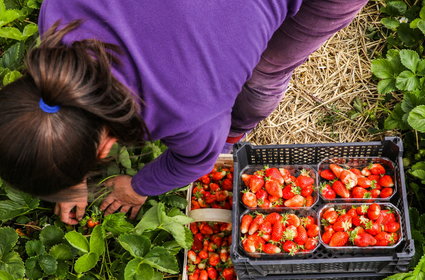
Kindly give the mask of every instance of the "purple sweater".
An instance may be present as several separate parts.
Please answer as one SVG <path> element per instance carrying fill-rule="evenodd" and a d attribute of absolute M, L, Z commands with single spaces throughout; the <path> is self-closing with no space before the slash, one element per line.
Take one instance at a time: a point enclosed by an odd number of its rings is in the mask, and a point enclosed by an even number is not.
<path fill-rule="evenodd" d="M 136 192 L 143 195 L 156 195 L 190 183 L 211 170 L 223 147 L 230 128 L 232 106 L 243 85 L 250 75 L 272 35 L 286 17 L 295 14 L 301 5 L 302 0 L 141 0 L 44 0 L 40 13 L 39 22 L 40 33 L 44 32 L 58 19 L 64 24 L 76 19 L 84 19 L 84 23 L 76 30 L 68 34 L 64 40 L 66 44 L 78 40 L 92 38 L 119 45 L 125 53 L 121 58 L 123 65 L 112 70 L 116 78 L 144 100 L 145 106 L 142 115 L 154 140 L 161 139 L 169 148 L 153 162 L 148 164 L 133 177 L 132 184 Z"/>

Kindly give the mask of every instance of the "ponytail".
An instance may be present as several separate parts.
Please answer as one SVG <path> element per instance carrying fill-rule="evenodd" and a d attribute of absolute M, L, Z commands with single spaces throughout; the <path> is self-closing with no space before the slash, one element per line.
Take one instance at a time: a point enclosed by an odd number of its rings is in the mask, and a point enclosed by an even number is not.
<path fill-rule="evenodd" d="M 107 128 L 110 134 L 126 143 L 141 143 L 145 137 L 149 137 L 147 128 L 140 116 L 140 100 L 113 77 L 110 68 L 112 64 L 118 64 L 119 60 L 113 54 L 120 54 L 117 46 L 95 40 L 84 40 L 75 42 L 68 46 L 62 44 L 63 37 L 80 25 L 81 21 L 74 21 L 58 31 L 59 23 L 55 23 L 42 37 L 40 46 L 29 51 L 25 61 L 27 72 L 19 79 L 0 90 L 0 177 L 21 190 L 37 195 L 49 195 L 81 182 L 86 174 L 93 168 L 97 161 L 97 149 L 102 130 Z M 47 112 L 39 102 L 58 110 Z"/>

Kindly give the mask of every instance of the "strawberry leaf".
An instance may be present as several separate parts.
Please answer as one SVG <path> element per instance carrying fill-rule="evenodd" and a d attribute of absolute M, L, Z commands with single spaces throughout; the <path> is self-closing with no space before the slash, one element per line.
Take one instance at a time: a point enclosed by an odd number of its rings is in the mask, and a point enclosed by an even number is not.
<path fill-rule="evenodd" d="M 89 243 L 87 240 L 87 238 L 80 233 L 75 231 L 70 231 L 65 234 L 65 238 L 70 244 L 70 245 L 84 253 L 88 253 L 89 251 Z"/>
<path fill-rule="evenodd" d="M 155 247 L 147 253 L 143 259 L 144 262 L 161 271 L 166 272 L 171 274 L 175 274 L 179 273 L 179 269 L 178 264 L 176 257 L 171 254 L 170 254 L 168 250 L 162 247 Z"/>
<path fill-rule="evenodd" d="M 86 272 L 90 270 L 94 267 L 95 267 L 99 259 L 99 256 L 95 253 L 91 252 L 87 254 L 85 254 L 76 260 L 74 267 L 74 269 L 77 273 L 81 273 Z"/>
<path fill-rule="evenodd" d="M 410 126 L 414 129 L 420 132 L 425 132 L 425 105 L 421 105 L 416 107 L 409 113 L 408 119 L 407 119 Z"/>
<path fill-rule="evenodd" d="M 93 230 L 90 237 L 90 245 L 89 243 L 90 252 L 93 252 L 100 256 L 104 253 L 105 249 L 105 231 L 102 225 L 96 225 Z"/>
<path fill-rule="evenodd" d="M 144 255 L 148 253 L 151 245 L 151 242 L 147 237 L 134 234 L 123 234 L 118 237 L 118 241 L 124 249 L 128 251 L 134 258 L 146 256 Z"/>
<path fill-rule="evenodd" d="M 406 68 L 410 70 L 414 73 L 416 72 L 417 67 L 420 60 L 419 55 L 416 51 L 403 49 L 405 50 L 400 50 L 399 55 L 400 53 L 400 58 L 401 62 Z"/>
<path fill-rule="evenodd" d="M 401 90 L 412 91 L 417 90 L 420 84 L 418 77 L 412 72 L 407 70 L 402 72 L 397 76 L 396 81 L 396 87 Z"/>

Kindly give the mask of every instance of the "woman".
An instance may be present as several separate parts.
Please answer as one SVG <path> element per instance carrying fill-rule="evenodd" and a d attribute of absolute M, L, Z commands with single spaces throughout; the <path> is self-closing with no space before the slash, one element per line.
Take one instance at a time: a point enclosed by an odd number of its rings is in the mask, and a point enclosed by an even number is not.
<path fill-rule="evenodd" d="M 85 176 L 97 160 L 106 156 L 114 142 L 119 140 L 127 143 L 161 139 L 169 149 L 157 159 L 140 170 L 134 177 L 118 176 L 106 184 L 114 189 L 101 205 L 106 215 L 116 211 L 129 212 L 133 218 L 148 195 L 156 195 L 187 184 L 210 171 L 220 152 L 227 150 L 273 111 L 281 99 L 294 69 L 334 33 L 348 24 L 365 4 L 366 0 L 330 0 L 200 1 L 194 0 L 172 1 L 122 1 L 44 0 L 40 13 L 39 23 L 42 44 L 30 52 L 26 61 L 27 71 L 24 77 L 0 90 L 0 177 L 21 190 L 42 196 L 55 195 L 54 200 L 63 199 L 57 205 L 55 211 L 65 223 L 74 224 L 83 216 L 87 201 Z"/>

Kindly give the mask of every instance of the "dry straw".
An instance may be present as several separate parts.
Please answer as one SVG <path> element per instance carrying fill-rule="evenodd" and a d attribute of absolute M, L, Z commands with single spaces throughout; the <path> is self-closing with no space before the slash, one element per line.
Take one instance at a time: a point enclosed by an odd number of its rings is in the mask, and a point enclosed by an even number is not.
<path fill-rule="evenodd" d="M 376 84 L 372 79 L 370 68 L 370 61 L 382 48 L 384 40 L 369 39 L 367 35 L 380 28 L 378 8 L 376 2 L 370 2 L 349 26 L 340 31 L 331 38 L 317 51 L 311 55 L 307 62 L 296 69 L 285 97 L 273 114 L 259 124 L 255 130 L 247 137 L 247 141 L 257 145 L 336 142 L 351 142 L 376 140 L 382 138 L 383 134 L 371 134 L 368 130 L 371 126 L 372 121 L 369 113 L 382 112 L 382 108 L 378 110 L 378 99 L 381 98 L 376 91 Z M 355 99 L 359 99 L 364 106 L 364 111 L 352 116 L 355 111 L 353 104 Z"/>

